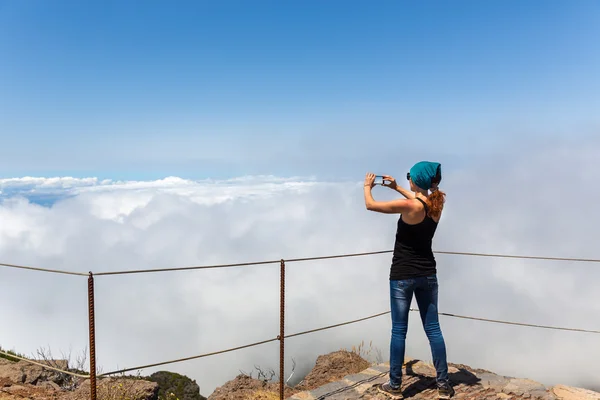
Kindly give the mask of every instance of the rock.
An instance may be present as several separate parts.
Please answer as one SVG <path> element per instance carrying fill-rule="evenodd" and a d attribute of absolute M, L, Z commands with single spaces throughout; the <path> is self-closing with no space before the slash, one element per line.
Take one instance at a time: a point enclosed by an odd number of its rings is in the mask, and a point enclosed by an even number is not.
<path fill-rule="evenodd" d="M 24 383 L 34 385 L 44 382 L 50 381 L 60 385 L 64 379 L 63 374 L 23 361 L 16 362 L 0 359 L 0 378 L 6 378 L 15 383 Z"/>
<path fill-rule="evenodd" d="M 254 379 L 246 375 L 241 374 L 234 378 L 222 386 L 215 389 L 213 393 L 208 398 L 208 400 L 229 400 L 249 398 L 254 392 L 261 391 L 265 391 L 269 389 L 269 385 L 273 386 L 275 384 L 270 384 L 260 380 Z"/>
<path fill-rule="evenodd" d="M 13 385 L 0 389 L 0 400 L 24 400 L 28 399 L 37 400 L 49 400 L 51 399 L 62 400 L 61 392 L 50 390 L 35 386 L 23 384 L 21 385 L 13 384 Z"/>
<path fill-rule="evenodd" d="M 45 380 L 41 378 L 45 375 L 45 371 L 41 367 L 34 365 L 26 363 L 26 362 L 21 361 L 17 364 L 21 364 L 20 367 L 23 372 L 25 376 L 24 383 L 28 384 L 35 385 L 40 381 Z"/>
<path fill-rule="evenodd" d="M 158 400 L 158 385 L 157 383 L 135 378 L 106 378 L 97 380 L 97 398 L 102 399 L 118 399 L 141 400 Z M 67 394 L 60 399 L 68 400 L 86 400 L 90 398 L 90 384 L 89 380 L 84 380 L 77 390 Z"/>
<path fill-rule="evenodd" d="M 528 393 L 530 394 L 541 395 L 547 391 L 546 387 L 540 383 L 532 380 L 526 379 L 519 379 L 513 378 L 503 387 L 502 392 L 509 394 L 515 394 L 521 396 Z"/>
<path fill-rule="evenodd" d="M 485 386 L 493 388 L 496 390 L 500 390 L 508 384 L 511 379 L 491 373 L 487 372 L 485 373 L 477 374 L 477 377 L 480 379 L 480 383 Z"/>
<path fill-rule="evenodd" d="M 5 392 L 13 394 L 27 391 L 27 387 L 22 385 L 18 385 L 16 384 L 10 386 L 4 390 Z"/>
<path fill-rule="evenodd" d="M 256 379 L 254 379 L 249 376 L 241 374 L 229 381 L 224 385 L 215 389 L 213 393 L 208 398 L 208 400 L 279 400 L 279 382 L 266 382 Z M 291 396 L 298 391 L 287 386 L 284 389 L 284 398 Z"/>
<path fill-rule="evenodd" d="M 456 392 L 455 399 L 468 400 L 519 400 L 523 399 L 532 400 L 560 400 L 563 398 L 556 395 L 543 385 L 533 380 L 500 376 L 484 370 L 475 369 L 459 364 L 449 364 L 449 371 L 450 379 Z M 297 393 L 287 400 L 315 400 L 326 394 L 330 400 L 389 400 L 386 396 L 378 392 L 374 385 L 388 381 L 389 363 L 383 363 L 366 369 L 360 373 L 346 376 L 342 380 L 324 385 L 312 390 Z M 437 400 L 438 396 L 435 382 L 435 370 L 430 363 L 417 360 L 406 360 L 403 369 L 402 390 L 406 399 L 423 400 Z M 600 400 L 596 397 L 584 398 L 580 400 Z"/>
<path fill-rule="evenodd" d="M 310 390 L 329 383 L 342 379 L 344 376 L 358 373 L 370 367 L 370 363 L 355 353 L 344 350 L 340 350 L 329 354 L 317 357 L 316 363 L 312 370 L 296 388 L 300 390 Z"/>
<path fill-rule="evenodd" d="M 557 385 L 552 388 L 552 392 L 558 397 L 562 400 L 600 400 L 600 393 L 580 388 L 571 387 L 563 385 Z"/>
<path fill-rule="evenodd" d="M 61 390 L 60 386 L 54 382 L 50 381 L 45 381 L 38 385 L 38 386 L 43 388 L 50 389 L 58 391 Z"/>
<path fill-rule="evenodd" d="M 61 390 L 60 383 L 64 381 L 63 374 L 47 370 L 42 367 L 21 361 L 16 362 L 0 359 L 0 400 L 6 400 L 29 399 L 86 400 L 90 399 L 90 385 L 89 380 L 78 380 L 82 383 L 76 390 L 72 391 Z M 97 394 L 100 399 L 158 400 L 158 384 L 141 379 L 131 378 L 110 378 L 98 380 Z M 51 363 L 52 367 L 59 365 Z M 67 367 L 66 363 L 61 366 Z"/>
<path fill-rule="evenodd" d="M 3 359 L 0 359 L 0 378 L 5 378 L 12 382 L 17 383 L 21 383 L 25 382 L 26 376 L 24 372 L 20 369 L 19 363 L 14 362 Z"/>
<path fill-rule="evenodd" d="M 370 367 L 369 362 L 353 352 L 342 350 L 325 355 L 319 356 L 313 369 L 298 386 L 291 388 L 286 386 L 285 391 L 285 399 L 302 390 L 310 390 L 341 379 L 347 375 L 356 374 Z M 240 400 L 244 399 L 261 400 L 279 399 L 279 386 L 278 382 L 265 382 L 242 374 L 218 388 L 208 397 L 208 400 Z"/>

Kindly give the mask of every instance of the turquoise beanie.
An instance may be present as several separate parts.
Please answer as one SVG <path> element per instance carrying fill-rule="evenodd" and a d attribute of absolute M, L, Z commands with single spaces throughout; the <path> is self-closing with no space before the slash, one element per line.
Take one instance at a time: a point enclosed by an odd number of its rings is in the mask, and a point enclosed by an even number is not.
<path fill-rule="evenodd" d="M 437 180 L 434 178 L 438 177 L 437 182 L 441 181 L 441 164 L 436 162 L 423 161 L 414 165 L 410 170 L 410 177 L 414 184 L 420 188 L 424 190 L 429 190 L 432 186 L 432 181 Z"/>

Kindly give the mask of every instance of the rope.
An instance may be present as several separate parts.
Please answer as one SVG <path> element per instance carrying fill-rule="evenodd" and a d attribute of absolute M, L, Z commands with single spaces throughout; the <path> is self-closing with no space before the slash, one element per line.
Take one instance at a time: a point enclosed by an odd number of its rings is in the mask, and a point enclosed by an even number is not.
<path fill-rule="evenodd" d="M 535 256 L 511 255 L 487 253 L 462 252 L 442 251 L 433 251 L 433 253 L 449 255 L 475 256 L 484 257 L 504 258 L 523 259 L 549 260 L 558 261 L 590 262 L 595 263 L 600 263 L 600 259 L 573 258 L 561 257 Z M 328 259 L 352 257 L 371 255 L 390 253 L 394 250 L 382 250 L 384 251 L 379 251 L 359 253 L 350 253 L 346 254 L 325 256 L 304 258 L 286 259 L 285 262 L 291 262 L 310 261 Z"/>
<path fill-rule="evenodd" d="M 289 338 L 303 335 L 329 329 L 336 327 L 347 325 L 355 323 L 374 318 L 390 313 L 390 311 L 386 311 L 388 312 L 384 312 L 366 317 L 346 322 L 328 326 L 311 330 L 306 331 L 293 334 L 286 336 L 285 337 L 285 338 Z"/>
<path fill-rule="evenodd" d="M 545 329 L 558 330 L 569 331 L 582 332 L 587 333 L 600 334 L 600 330 L 589 330 L 574 328 L 569 328 L 549 326 L 533 324 L 521 323 L 489 319 L 475 317 L 471 317 L 453 314 L 447 313 L 437 313 L 440 315 L 457 318 L 488 322 L 520 326 L 532 327 Z M 420 311 L 417 309 L 411 309 L 411 311 Z"/>
<path fill-rule="evenodd" d="M 277 338 L 267 340 L 224 350 L 210 353 L 207 353 L 195 356 L 184 358 L 163 362 L 145 365 L 137 367 L 124 369 L 119 370 L 106 373 L 100 375 L 97 377 L 105 377 L 111 375 L 138 370 L 169 364 L 196 359 L 225 353 L 243 349 L 260 345 L 276 341 L 279 339 Z"/>
<path fill-rule="evenodd" d="M 383 251 L 378 251 L 358 253 L 353 253 L 337 255 L 321 256 L 304 258 L 286 259 L 285 262 L 296 262 L 309 261 L 329 259 L 342 258 L 355 257 L 371 255 L 375 255 L 388 253 L 392 253 L 394 250 L 385 250 Z"/>
<path fill-rule="evenodd" d="M 571 328 L 557 327 L 533 324 L 522 323 L 498 320 L 466 316 L 455 314 L 438 312 L 438 315 L 446 316 L 456 318 L 474 320 L 486 322 L 503 324 L 548 329 L 579 332 L 600 334 L 600 331 L 594 330 L 588 330 L 576 328 Z M 351 324 L 374 318 L 391 313 L 387 311 L 366 317 L 342 323 L 337 324 L 315 329 L 297 333 L 286 336 L 284 338 L 289 338 L 325 330 L 337 327 Z M 411 308 L 410 311 L 414 312 L 418 312 L 420 310 Z"/>
<path fill-rule="evenodd" d="M 272 264 L 279 264 L 282 260 L 269 260 L 263 261 L 238 263 L 183 267 L 177 267 L 135 270 L 109 271 L 105 272 L 93 273 L 97 276 L 104 275 L 114 275 L 161 272 L 179 271 L 220 268 L 237 267 Z M 521 259 L 540 260 L 563 261 L 577 262 L 600 263 L 600 259 L 558 257 L 514 255 L 485 253 L 463 252 L 441 251 L 432 251 L 439 254 L 483 257 L 504 258 Z M 321 256 L 289 259 L 285 262 L 297 262 L 354 257 L 392 253 L 392 250 L 379 251 Z M 70 271 L 49 269 L 0 263 L 0 266 L 46 272 L 82 276 L 87 276 L 89 274 Z"/>
<path fill-rule="evenodd" d="M 88 276 L 88 274 L 70 271 L 48 269 L 35 267 L 16 265 L 12 264 L 0 263 L 0 267 L 1 266 L 12 268 L 31 270 L 37 271 L 54 273 L 71 275 L 84 276 Z"/>
<path fill-rule="evenodd" d="M 585 262 L 596 263 L 600 263 L 600 259 L 575 258 L 559 257 L 537 256 L 510 255 L 500 254 L 482 253 L 462 252 L 440 251 L 435 251 L 433 252 L 438 254 L 455 255 L 470 256 L 487 257 L 502 258 L 525 259 L 543 260 L 560 261 Z"/>
<path fill-rule="evenodd" d="M 128 270 L 96 273 L 93 275 L 115 275 L 139 273 L 164 272 L 175 271 L 191 270 L 249 266 L 271 264 L 279 264 L 282 260 L 268 260 L 266 261 L 251 262 L 228 264 L 223 264 L 200 266 L 164 268 L 137 270 Z M 600 259 L 573 258 L 559 257 L 535 256 L 512 255 L 487 253 L 461 252 L 441 251 L 435 251 L 433 252 L 439 254 L 501 258 L 524 259 L 562 261 L 600 263 Z M 285 263 L 331 259 L 355 257 L 384 254 L 393 252 L 393 250 L 384 250 L 371 252 L 351 253 L 334 255 L 299 258 L 286 259 Z"/>
<path fill-rule="evenodd" d="M 131 368 L 123 369 L 102 374 L 97 377 L 105 377 L 111 375 L 158 366 L 196 359 L 225 353 L 239 350 L 264 344 L 280 340 L 278 336 L 277 338 L 262 341 L 246 345 L 228 349 L 215 352 L 207 353 L 195 356 L 183 358 Z M 506 321 L 472 317 L 448 313 L 437 313 L 439 315 L 457 318 L 474 320 L 495 323 L 531 327 L 558 330 L 572 331 L 589 333 L 600 334 L 600 331 L 571 328 L 555 327 L 542 325 L 521 323 Z M 388 311 L 375 314 L 362 318 L 337 324 L 287 335 L 283 338 L 290 338 L 330 329 L 363 321 L 385 315 L 391 312 Z M 420 310 L 411 308 L 410 311 L 417 312 Z M 88 378 L 89 376 L 84 376 Z"/>
<path fill-rule="evenodd" d="M 0 354 L 7 356 L 11 358 L 15 358 L 25 362 L 33 364 L 44 368 L 45 369 L 53 370 L 53 371 L 77 377 L 84 378 L 86 379 L 90 377 L 89 375 L 80 374 L 68 371 L 63 370 L 46 365 L 26 358 L 21 357 L 17 355 L 11 354 L 0 350 Z"/>
<path fill-rule="evenodd" d="M 165 272 L 176 271 L 222 268 L 235 267 L 252 266 L 256 265 L 277 264 L 281 264 L 281 259 L 277 260 L 271 260 L 252 262 L 225 264 L 208 265 L 200 266 L 180 267 L 162 268 L 138 270 L 126 270 L 94 273 L 95 276 L 108 275 L 116 275 L 140 273 Z M 393 251 L 391 250 L 387 251 L 379 251 L 359 253 L 336 255 L 324 256 L 305 258 L 298 258 L 286 260 L 284 262 L 292 262 L 307 261 L 328 259 L 352 257 L 390 253 Z"/>
<path fill-rule="evenodd" d="M 279 264 L 282 260 L 272 260 L 268 261 L 252 262 L 229 264 L 223 264 L 203 266 L 178 267 L 168 268 L 147 269 L 143 270 L 128 270 L 118 271 L 104 272 L 94 273 L 94 276 L 109 275 L 120 275 L 124 274 L 145 273 L 161 272 L 176 271 L 191 270 L 206 269 L 221 268 L 236 267 L 257 265 L 274 264 Z"/>

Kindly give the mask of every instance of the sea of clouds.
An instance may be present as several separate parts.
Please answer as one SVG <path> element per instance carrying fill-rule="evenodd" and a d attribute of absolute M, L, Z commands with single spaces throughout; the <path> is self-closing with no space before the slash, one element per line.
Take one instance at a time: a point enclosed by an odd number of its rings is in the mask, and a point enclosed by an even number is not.
<path fill-rule="evenodd" d="M 218 181 L 193 181 L 172 177 L 148 182 L 67 178 L 17 178 L 0 180 L 0 262 L 86 272 L 94 272 L 243 262 L 392 249 L 398 216 L 373 213 L 365 210 L 361 175 L 352 181 L 328 182 L 314 178 L 258 176 Z M 597 243 L 599 190 L 594 183 L 599 166 L 597 142 L 552 146 L 493 157 L 477 166 L 446 167 L 442 188 L 448 193 L 446 209 L 434 242 L 435 250 L 600 258 Z M 224 349 L 276 337 L 279 329 L 279 268 L 277 264 L 247 267 L 95 277 L 98 364 L 104 372 Z M 600 330 L 599 264 L 518 260 L 438 255 L 441 312 L 529 323 Z M 466 364 L 507 375 L 531 378 L 550 385 L 560 383 L 597 389 L 600 385 L 595 363 L 600 357 L 599 335 L 510 326 L 441 317 L 450 362 Z M 40 347 L 50 348 L 56 357 L 62 352 L 78 353 L 87 347 L 87 279 L 0 267 L 0 346 L 31 355 Z M 288 264 L 286 282 L 286 333 L 293 333 L 389 310 L 388 277 L 391 254 Z M 320 354 L 369 342 L 387 360 L 391 320 L 388 315 L 352 325 L 286 340 L 286 377 L 296 361 L 296 379 L 308 371 Z M 278 370 L 278 342 L 274 342 L 245 350 L 141 371 L 144 375 L 163 369 L 188 375 L 197 381 L 204 396 L 242 371 L 249 372 L 256 366 Z M 430 360 L 429 347 L 416 313 L 411 314 L 406 356 Z M 390 199 L 396 197 L 389 189 L 375 187 L 375 199 Z"/>

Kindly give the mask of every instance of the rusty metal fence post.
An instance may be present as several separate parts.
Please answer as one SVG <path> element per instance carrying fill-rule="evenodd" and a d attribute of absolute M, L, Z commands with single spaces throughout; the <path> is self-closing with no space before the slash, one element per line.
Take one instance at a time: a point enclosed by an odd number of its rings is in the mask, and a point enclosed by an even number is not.
<path fill-rule="evenodd" d="M 284 328 L 285 316 L 285 261 L 281 258 L 280 269 L 280 333 L 278 337 L 280 344 L 280 400 L 284 400 L 284 344 L 285 332 Z"/>
<path fill-rule="evenodd" d="M 90 351 L 89 349 L 90 357 L 90 400 L 96 400 L 96 392 L 97 388 L 96 381 L 96 358 L 95 335 L 95 326 L 94 303 L 94 285 L 93 274 L 90 270 L 88 281 L 88 294 L 89 316 L 89 339 Z"/>

